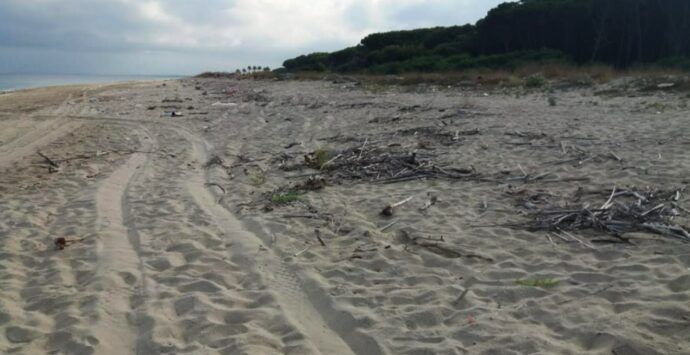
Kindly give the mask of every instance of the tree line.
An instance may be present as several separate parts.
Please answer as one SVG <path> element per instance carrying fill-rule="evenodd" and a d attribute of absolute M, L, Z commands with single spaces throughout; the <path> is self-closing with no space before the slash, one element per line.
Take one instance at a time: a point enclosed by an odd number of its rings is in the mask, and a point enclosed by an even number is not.
<path fill-rule="evenodd" d="M 690 0 L 523 0 L 499 5 L 474 25 L 431 28 L 372 34 L 364 38 L 359 45 L 330 53 L 314 53 L 287 60 L 283 65 L 286 71 L 365 72 L 387 74 L 414 71 L 426 72 L 475 68 L 510 68 L 522 64 L 561 61 L 579 64 L 600 63 L 622 68 L 636 64 L 653 63 L 690 69 Z"/>

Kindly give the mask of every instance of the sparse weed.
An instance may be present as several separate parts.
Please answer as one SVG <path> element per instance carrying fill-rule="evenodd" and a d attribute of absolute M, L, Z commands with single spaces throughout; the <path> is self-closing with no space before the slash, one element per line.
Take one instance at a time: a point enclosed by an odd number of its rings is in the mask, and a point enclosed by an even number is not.
<path fill-rule="evenodd" d="M 297 192 L 293 191 L 286 191 L 288 192 L 276 193 L 271 196 L 271 201 L 276 204 L 283 205 L 291 203 L 300 200 L 301 194 Z"/>
<path fill-rule="evenodd" d="M 328 167 L 326 165 L 335 155 L 335 153 L 329 150 L 323 149 L 318 149 L 311 153 L 307 157 L 307 165 L 312 168 L 322 170 Z"/>

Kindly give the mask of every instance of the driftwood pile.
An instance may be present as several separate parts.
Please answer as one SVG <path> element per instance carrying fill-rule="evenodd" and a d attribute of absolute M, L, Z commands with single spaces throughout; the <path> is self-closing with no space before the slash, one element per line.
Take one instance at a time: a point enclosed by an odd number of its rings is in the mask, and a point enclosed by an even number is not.
<path fill-rule="evenodd" d="M 632 189 L 618 190 L 614 188 L 609 197 L 601 206 L 590 206 L 586 204 L 579 208 L 561 208 L 541 210 L 533 214 L 533 219 L 527 225 L 528 229 L 534 231 L 551 231 L 557 237 L 565 239 L 570 238 L 578 239 L 568 232 L 579 230 L 592 230 L 604 232 L 626 242 L 625 234 L 635 232 L 647 232 L 690 242 L 690 234 L 685 227 L 676 224 L 673 220 L 682 212 L 689 213 L 676 202 L 680 199 L 681 191 L 665 192 L 656 190 L 638 191 Z"/>
<path fill-rule="evenodd" d="M 325 176 L 332 180 L 344 180 L 381 183 L 388 184 L 427 178 L 457 180 L 469 180 L 478 176 L 473 167 L 467 168 L 444 167 L 438 166 L 426 153 L 423 157 L 414 152 L 410 153 L 395 151 L 387 147 L 367 147 L 367 141 L 360 147 L 351 148 L 341 151 L 328 151 L 318 150 L 304 155 L 305 166 L 321 171 L 317 175 Z"/>

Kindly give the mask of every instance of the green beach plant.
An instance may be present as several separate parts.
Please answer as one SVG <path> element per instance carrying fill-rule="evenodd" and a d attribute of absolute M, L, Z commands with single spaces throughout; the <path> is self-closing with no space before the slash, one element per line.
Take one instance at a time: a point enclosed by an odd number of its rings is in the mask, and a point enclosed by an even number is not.
<path fill-rule="evenodd" d="M 276 203 L 274 204 L 284 205 L 300 200 L 301 195 L 299 192 L 293 191 L 286 191 L 288 192 L 274 193 L 271 197 L 271 202 Z"/>

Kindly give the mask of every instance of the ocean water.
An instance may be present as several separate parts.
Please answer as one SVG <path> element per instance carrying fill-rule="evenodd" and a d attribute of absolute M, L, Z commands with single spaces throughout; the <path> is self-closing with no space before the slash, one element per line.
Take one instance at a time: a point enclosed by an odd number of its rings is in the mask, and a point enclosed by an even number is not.
<path fill-rule="evenodd" d="M 163 80 L 180 78 L 183 76 L 160 76 L 138 75 L 129 76 L 119 75 L 86 75 L 64 74 L 0 74 L 0 91 L 7 91 L 32 88 L 40 87 L 66 85 L 79 84 L 102 83 L 129 81 L 154 80 Z"/>

